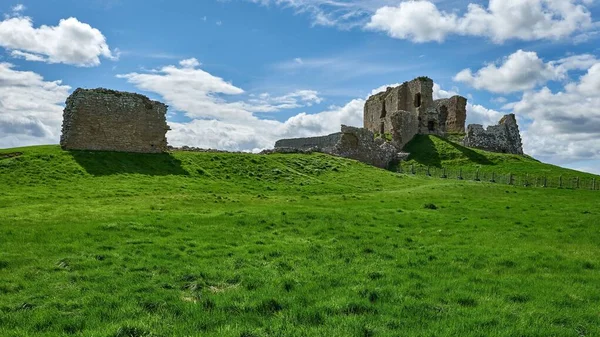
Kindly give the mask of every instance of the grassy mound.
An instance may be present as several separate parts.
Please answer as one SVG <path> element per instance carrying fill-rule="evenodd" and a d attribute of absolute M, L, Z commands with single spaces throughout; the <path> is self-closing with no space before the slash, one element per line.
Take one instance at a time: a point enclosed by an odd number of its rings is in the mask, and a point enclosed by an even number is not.
<path fill-rule="evenodd" d="M 462 168 L 466 170 L 479 170 L 483 172 L 495 172 L 500 175 L 510 173 L 520 175 L 529 174 L 539 176 L 555 177 L 562 176 L 566 177 L 599 178 L 594 175 L 543 163 L 529 156 L 497 153 L 476 149 L 468 148 L 444 138 L 430 135 L 418 135 L 405 146 L 405 151 L 411 153 L 407 161 L 402 165 L 411 165 L 435 167 L 440 168 L 445 167 L 451 169 Z"/>
<path fill-rule="evenodd" d="M 182 153 L 154 155 L 95 152 L 65 152 L 54 146 L 0 150 L 0 336 L 383 336 L 599 336 L 598 313 L 600 302 L 598 253 L 600 237 L 598 227 L 600 194 L 596 191 L 521 188 L 491 184 L 400 175 L 344 159 L 321 155 L 266 155 L 207 153 Z"/>

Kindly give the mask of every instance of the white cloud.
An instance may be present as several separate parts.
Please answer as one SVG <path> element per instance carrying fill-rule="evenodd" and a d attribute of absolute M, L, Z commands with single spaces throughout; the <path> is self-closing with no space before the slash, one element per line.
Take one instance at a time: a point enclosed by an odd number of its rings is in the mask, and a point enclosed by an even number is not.
<path fill-rule="evenodd" d="M 12 12 L 17 15 L 22 12 L 26 10 L 26 7 L 22 4 L 17 4 L 11 8 Z"/>
<path fill-rule="evenodd" d="M 275 112 L 285 109 L 291 109 L 321 103 L 322 99 L 315 90 L 299 90 L 280 96 L 273 96 L 267 93 L 252 97 L 245 101 L 240 100 L 229 103 L 222 95 L 238 95 L 244 93 L 243 89 L 237 87 L 199 68 L 200 64 L 195 58 L 179 61 L 181 67 L 167 66 L 149 73 L 133 73 L 117 75 L 117 77 L 126 79 L 140 89 L 157 93 L 164 97 L 171 106 L 180 111 L 185 111 L 190 118 L 209 118 L 221 120 L 228 120 L 235 119 L 243 122 L 254 119 L 253 112 Z"/>
<path fill-rule="evenodd" d="M 474 74 L 471 69 L 465 69 L 458 73 L 454 78 L 455 81 L 464 82 L 477 89 L 483 89 L 497 93 L 508 93 L 533 89 L 537 86 L 542 85 L 552 80 L 565 80 L 569 71 L 574 70 L 585 70 L 598 61 L 593 55 L 588 54 L 578 55 L 574 55 L 555 61 L 545 63 L 535 52 L 531 52 L 519 50 L 504 59 L 501 64 L 490 64 L 480 69 Z"/>
<path fill-rule="evenodd" d="M 600 159 L 600 107 L 600 97 L 598 93 L 600 89 L 600 62 L 592 66 L 578 81 L 567 84 L 561 92 L 552 92 L 547 86 L 539 90 L 525 93 L 520 101 L 510 104 L 516 114 L 525 117 L 533 121 L 524 134 L 526 151 L 532 155 L 555 160 Z"/>
<path fill-rule="evenodd" d="M 311 16 L 313 25 L 328 26 L 336 26 L 345 29 L 364 25 L 367 21 L 370 14 L 380 6 L 398 1 L 396 0 L 246 0 L 251 2 L 266 6 L 276 5 L 291 9 L 300 14 L 307 14 Z"/>
<path fill-rule="evenodd" d="M 434 82 L 433 89 L 433 98 L 434 100 L 446 98 L 449 98 L 456 95 L 459 95 L 458 90 L 454 88 L 454 89 L 449 91 L 445 90 L 443 90 L 439 84 L 435 83 Z"/>
<path fill-rule="evenodd" d="M 179 62 L 180 65 L 185 68 L 195 68 L 200 66 L 201 65 L 199 61 L 195 58 L 189 58 L 191 59 L 186 59 Z"/>
<path fill-rule="evenodd" d="M 259 112 L 273 112 L 318 104 L 323 100 L 315 90 L 297 90 L 281 96 L 276 96 L 266 93 L 251 96 L 245 100 L 230 101 L 233 96 L 243 94 L 244 90 L 229 83 L 198 68 L 199 63 L 196 59 L 180 61 L 180 67 L 168 66 L 145 73 L 132 73 L 117 76 L 127 80 L 140 89 L 160 94 L 172 108 L 184 113 L 194 120 L 188 123 L 170 123 L 172 130 L 168 134 L 169 143 L 177 146 L 184 145 L 231 150 L 255 150 L 269 148 L 280 138 L 322 135 L 339 131 L 340 124 L 361 125 L 364 100 L 354 100 L 341 107 L 334 107 L 317 114 L 300 113 L 283 122 L 273 120 L 261 119 L 253 114 Z M 222 95 L 230 95 L 228 99 Z"/>
<path fill-rule="evenodd" d="M 70 88 L 59 81 L 47 82 L 39 74 L 32 72 L 15 70 L 13 65 L 8 63 L 0 63 L 0 148 L 40 144 L 58 143 L 60 134 L 60 128 L 62 121 L 62 106 L 69 93 Z"/>
<path fill-rule="evenodd" d="M 450 34 L 470 36 L 479 36 L 489 38 L 498 44 L 510 39 L 531 40 L 547 39 L 554 40 L 566 38 L 576 33 L 582 33 L 592 30 L 595 26 L 590 12 L 587 7 L 592 2 L 584 0 L 490 0 L 487 9 L 476 3 L 470 3 L 467 7 L 467 11 L 462 16 L 442 11 L 431 1 L 422 0 L 412 1 L 402 1 L 398 6 L 385 6 L 378 9 L 365 27 L 372 30 L 383 31 L 392 37 L 400 39 L 407 39 L 415 42 L 442 41 Z"/>
<path fill-rule="evenodd" d="M 320 136 L 340 131 L 340 125 L 344 124 L 356 126 L 362 126 L 362 119 L 364 100 L 353 100 L 341 107 L 333 107 L 326 111 L 316 114 L 300 113 L 283 122 L 253 118 L 243 123 L 233 120 L 220 121 L 216 120 L 197 119 L 187 123 L 169 123 L 172 129 L 167 135 L 169 144 L 177 146 L 185 145 L 206 148 L 215 148 L 229 150 L 239 150 L 256 152 L 266 148 L 272 148 L 277 140 L 286 138 Z"/>
<path fill-rule="evenodd" d="M 50 63 L 62 63 L 79 66 L 96 66 L 100 64 L 100 57 L 111 59 L 118 59 L 118 51 L 111 51 L 104 36 L 99 30 L 79 21 L 75 18 L 62 19 L 57 26 L 49 26 L 43 25 L 37 28 L 33 27 L 32 19 L 28 17 L 17 16 L 8 18 L 0 22 L 0 47 L 8 49 L 13 57 L 19 57 L 31 61 L 38 61 Z"/>

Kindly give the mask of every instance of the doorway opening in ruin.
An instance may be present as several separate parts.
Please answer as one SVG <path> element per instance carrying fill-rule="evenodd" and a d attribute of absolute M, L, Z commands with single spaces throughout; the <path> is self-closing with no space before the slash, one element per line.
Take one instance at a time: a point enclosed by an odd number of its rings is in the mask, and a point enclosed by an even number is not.
<path fill-rule="evenodd" d="M 428 131 L 431 132 L 435 132 L 435 122 L 433 121 L 429 121 L 428 124 Z"/>
<path fill-rule="evenodd" d="M 382 109 L 380 114 L 380 118 L 385 118 L 386 116 L 386 107 L 385 100 L 383 100 L 382 105 Z"/>
<path fill-rule="evenodd" d="M 421 93 L 417 93 L 416 95 L 415 93 L 414 102 L 414 106 L 417 107 L 417 108 L 421 106 L 422 102 L 420 101 L 422 100 Z"/>

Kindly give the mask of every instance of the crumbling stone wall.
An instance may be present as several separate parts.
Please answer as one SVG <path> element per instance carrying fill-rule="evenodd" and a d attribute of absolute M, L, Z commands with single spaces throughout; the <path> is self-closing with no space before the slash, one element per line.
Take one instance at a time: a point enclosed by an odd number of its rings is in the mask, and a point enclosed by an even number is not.
<path fill-rule="evenodd" d="M 393 163 L 398 160 L 398 152 L 395 146 L 387 142 L 380 138 L 375 138 L 374 133 L 366 129 L 341 125 L 341 132 L 322 137 L 287 139 L 277 141 L 274 152 L 281 152 L 288 153 L 292 149 L 300 151 L 315 151 L 357 160 L 381 168 L 387 168 Z M 330 143 L 335 140 L 334 144 Z"/>
<path fill-rule="evenodd" d="M 96 89 L 84 89 L 78 88 L 67 98 L 63 116 L 62 134 L 60 142 L 62 148 L 68 150 L 94 150 L 151 153 L 158 153 L 167 151 L 167 144 L 166 133 L 169 129 L 166 120 L 167 106 L 160 102 L 151 100 L 143 95 L 100 88 Z"/>
<path fill-rule="evenodd" d="M 445 125 L 445 133 L 465 133 L 465 127 L 467 112 L 466 113 L 467 99 L 464 97 L 456 95 L 446 99 L 439 99 L 434 101 L 434 106 L 439 112 L 441 123 Z"/>
<path fill-rule="evenodd" d="M 335 133 L 330 135 L 317 137 L 286 139 L 278 140 L 275 144 L 275 148 L 292 148 L 304 150 L 319 149 L 325 152 L 331 152 L 333 148 L 339 141 L 342 135 L 341 133 Z"/>
<path fill-rule="evenodd" d="M 400 149 L 417 134 L 433 134 L 443 136 L 448 132 L 457 133 L 464 133 L 464 126 L 466 118 L 466 98 L 458 96 L 443 100 L 433 100 L 433 81 L 426 77 L 421 77 L 393 88 L 389 87 L 383 92 L 370 96 L 364 106 L 364 128 L 378 134 L 389 133 L 392 137 L 392 143 Z"/>
<path fill-rule="evenodd" d="M 481 124 L 472 124 L 467 127 L 467 134 L 463 142 L 464 146 L 483 149 L 489 151 L 502 153 L 523 154 L 522 143 L 516 118 L 514 114 L 507 114 L 500 120 L 498 125 L 490 126 L 485 130 Z"/>

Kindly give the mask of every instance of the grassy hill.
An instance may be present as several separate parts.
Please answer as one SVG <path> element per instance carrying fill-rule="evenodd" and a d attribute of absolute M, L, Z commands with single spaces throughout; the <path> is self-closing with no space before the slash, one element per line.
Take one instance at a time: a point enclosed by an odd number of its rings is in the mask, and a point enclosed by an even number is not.
<path fill-rule="evenodd" d="M 98 152 L 61 151 L 56 145 L 0 150 L 0 336 L 278 336 L 600 336 L 599 244 L 600 191 L 557 189 L 530 189 L 480 182 L 436 179 L 392 173 L 349 160 L 322 155 L 268 155 L 181 152 L 153 155 Z M 439 153 L 441 162 L 460 161 Z M 531 160 L 527 165 L 544 165 Z"/>
<path fill-rule="evenodd" d="M 472 171 L 478 169 L 482 172 L 495 172 L 499 174 L 506 174 L 510 173 L 520 175 L 528 174 L 538 176 L 545 176 L 553 178 L 560 176 L 567 178 L 571 177 L 590 178 L 599 178 L 594 175 L 543 163 L 528 156 L 488 152 L 483 150 L 468 148 L 444 138 L 430 135 L 418 135 L 404 147 L 411 155 L 405 165 L 428 166 L 435 168 L 442 168 L 455 169 L 459 168 Z"/>

